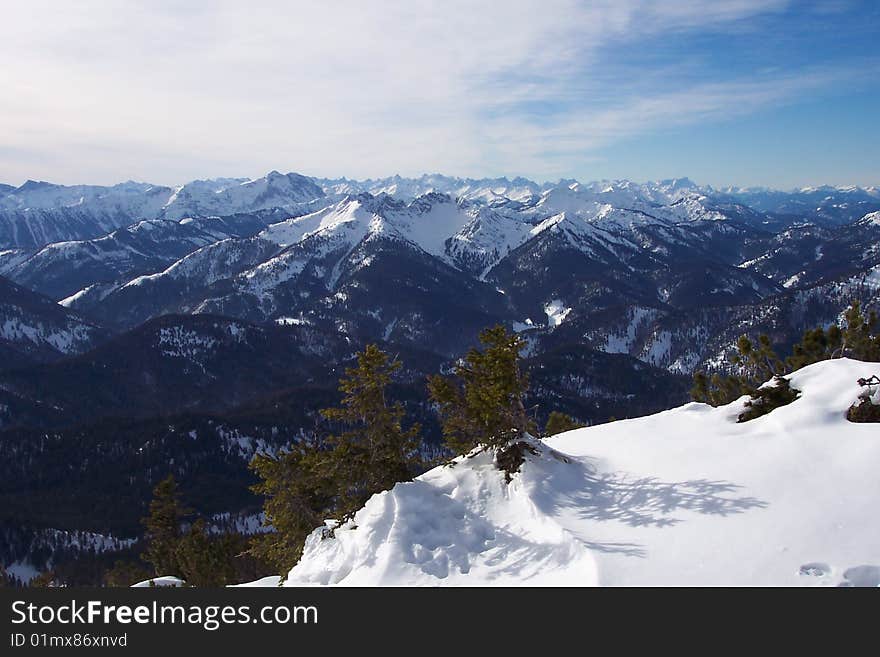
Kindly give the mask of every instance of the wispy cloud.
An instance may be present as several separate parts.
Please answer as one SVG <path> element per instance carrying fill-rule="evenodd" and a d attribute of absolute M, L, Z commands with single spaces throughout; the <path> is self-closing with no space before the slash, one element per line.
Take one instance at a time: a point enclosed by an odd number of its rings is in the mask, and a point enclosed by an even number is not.
<path fill-rule="evenodd" d="M 0 60 L 11 64 L 0 68 L 0 179 L 41 176 L 70 181 L 109 181 L 132 177 L 167 183 L 198 176 L 259 173 L 271 167 L 316 173 L 364 176 L 439 170 L 470 175 L 510 172 L 541 176 L 571 175 L 600 148 L 618 139 L 661 127 L 723 118 L 780 103 L 836 81 L 827 70 L 776 71 L 759 80 L 726 75 L 712 82 L 684 77 L 687 61 L 672 70 L 629 71 L 615 64 L 615 55 L 660 37 L 676 39 L 705 30 L 749 30 L 753 20 L 784 10 L 789 2 L 766 0 L 607 1 L 586 3 L 569 0 L 514 0 L 501 4 L 461 0 L 309 3 L 292 2 L 217 2 L 186 10 L 174 2 L 104 2 L 97 0 L 63 3 L 34 1 L 6 6 L 0 26 Z"/>
<path fill-rule="evenodd" d="M 619 140 L 660 129 L 668 129 L 709 121 L 719 121 L 749 115 L 764 108 L 782 105 L 841 82 L 856 73 L 817 69 L 790 75 L 774 74 L 762 79 L 738 79 L 696 85 L 681 89 L 642 95 L 635 93 L 608 107 L 574 108 L 556 117 L 552 124 L 531 120 L 512 114 L 492 124 L 487 132 L 487 151 L 499 163 L 518 158 L 528 170 L 540 171 L 542 176 L 551 178 L 565 175 L 579 165 L 585 156 Z M 873 70 L 880 73 L 880 67 L 873 65 Z"/>

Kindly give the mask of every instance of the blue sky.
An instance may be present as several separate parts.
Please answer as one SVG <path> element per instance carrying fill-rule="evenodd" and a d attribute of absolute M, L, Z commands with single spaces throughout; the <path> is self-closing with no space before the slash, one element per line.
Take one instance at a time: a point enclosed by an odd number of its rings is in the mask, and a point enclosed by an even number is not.
<path fill-rule="evenodd" d="M 437 172 L 467 176 L 522 175 L 541 180 L 623 178 L 642 180 L 684 176 L 713 185 L 760 185 L 784 188 L 821 184 L 880 185 L 880 139 L 876 125 L 880 106 L 880 2 L 836 0 L 632 0 L 510 0 L 502 5 L 468 0 L 306 3 L 273 1 L 200 3 L 183 8 L 170 0 L 135 1 L 83 0 L 74 4 L 37 0 L 5 6 L 0 40 L 0 86 L 0 181 L 19 184 L 29 177 L 67 183 L 111 183 L 132 178 L 166 184 L 213 176 L 257 176 L 273 168 L 323 176 L 373 177 Z"/>

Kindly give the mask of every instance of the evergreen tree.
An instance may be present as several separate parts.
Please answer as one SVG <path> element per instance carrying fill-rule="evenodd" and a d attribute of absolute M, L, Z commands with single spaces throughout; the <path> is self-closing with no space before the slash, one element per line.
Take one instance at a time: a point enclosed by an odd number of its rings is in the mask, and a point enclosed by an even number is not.
<path fill-rule="evenodd" d="M 826 329 L 819 327 L 805 332 L 801 341 L 793 346 L 792 353 L 783 362 L 775 353 L 766 334 L 760 336 L 756 346 L 745 334 L 737 341 L 737 353 L 730 361 L 739 373 L 727 376 L 713 374 L 711 378 L 704 372 L 696 371 L 691 395 L 694 400 L 716 406 L 732 402 L 744 394 L 749 394 L 752 398 L 744 415 L 746 419 L 757 417 L 796 398 L 798 392 L 789 390 L 786 382 L 762 390 L 757 387 L 774 377 L 783 382 L 782 375 L 823 360 L 844 356 L 872 362 L 880 362 L 880 335 L 877 335 L 878 321 L 876 313 L 872 311 L 866 319 L 862 312 L 860 302 L 856 299 L 845 312 L 843 328 L 833 325 Z"/>
<path fill-rule="evenodd" d="M 292 445 L 284 452 L 276 456 L 257 454 L 249 465 L 261 481 L 251 488 L 254 492 L 263 496 L 264 524 L 271 528 L 270 532 L 256 535 L 253 539 L 250 554 L 272 566 L 284 579 L 288 571 L 299 561 L 305 539 L 315 528 L 319 527 L 332 512 L 332 485 L 328 478 L 322 475 L 317 465 L 318 450 L 309 445 L 300 443 Z"/>
<path fill-rule="evenodd" d="M 872 311 L 866 319 L 863 315 L 860 302 L 856 299 L 844 314 L 845 327 L 843 331 L 843 343 L 840 350 L 841 355 L 859 360 L 870 361 L 880 361 L 880 336 L 876 335 L 878 320 L 876 313 Z"/>
<path fill-rule="evenodd" d="M 375 345 L 370 345 L 358 355 L 356 367 L 347 369 L 339 387 L 343 396 L 339 407 L 321 410 L 323 417 L 346 430 L 328 437 L 323 447 L 302 443 L 294 445 L 278 456 L 256 455 L 250 466 L 262 480 L 251 489 L 264 496 L 265 524 L 272 527 L 273 531 L 255 538 L 250 553 L 272 565 L 284 575 L 297 563 L 308 535 L 329 517 L 341 524 L 350 519 L 373 494 L 392 488 L 398 482 L 410 480 L 422 466 L 419 451 L 421 442 L 419 425 L 403 429 L 404 411 L 402 404 L 387 401 L 387 389 L 402 363 L 391 359 Z"/>
<path fill-rule="evenodd" d="M 585 427 L 585 425 L 579 423 L 566 414 L 558 411 L 552 411 L 549 416 L 543 434 L 545 436 L 552 436 L 563 432 Z"/>
<path fill-rule="evenodd" d="M 869 423 L 876 423 L 880 422 L 880 398 L 877 391 L 880 386 L 880 377 L 873 375 L 871 377 L 858 379 L 857 383 L 861 386 L 867 388 L 859 396 L 859 402 L 852 405 L 848 410 L 846 418 L 852 422 Z"/>
<path fill-rule="evenodd" d="M 754 344 L 745 334 L 739 337 L 737 344 L 737 352 L 732 359 L 732 363 L 739 367 L 746 382 L 755 385 L 759 385 L 775 376 L 786 374 L 785 365 L 775 352 L 767 335 L 761 334 L 758 339 L 758 343 Z"/>
<path fill-rule="evenodd" d="M 150 579 L 152 575 L 145 567 L 138 563 L 130 561 L 117 560 L 112 568 L 105 573 L 102 578 L 103 585 L 109 587 L 130 587 L 132 584 Z"/>
<path fill-rule="evenodd" d="M 175 553 L 183 579 L 191 586 L 202 587 L 222 587 L 236 582 L 236 557 L 246 549 L 246 543 L 237 534 L 229 533 L 210 535 L 204 520 L 198 519 L 178 544 Z"/>
<path fill-rule="evenodd" d="M 402 425 L 405 413 L 401 403 L 388 403 L 386 391 L 394 375 L 401 367 L 400 361 L 394 360 L 372 343 L 357 355 L 357 367 L 347 369 L 344 377 L 340 380 L 339 389 L 343 396 L 340 406 L 322 410 L 322 415 L 329 421 L 348 427 L 346 431 L 328 438 L 331 450 L 318 454 L 319 467 L 326 471 L 335 488 L 335 517 L 341 523 L 351 518 L 373 494 L 390 489 L 398 482 L 410 480 L 417 472 L 420 462 L 418 451 L 421 444 L 420 427 L 416 424 L 405 430 Z"/>
<path fill-rule="evenodd" d="M 180 577 L 181 573 L 175 552 L 181 537 L 181 522 L 191 512 L 181 504 L 179 489 L 172 474 L 154 487 L 153 496 L 149 506 L 149 515 L 141 521 L 146 530 L 145 537 L 147 545 L 142 558 L 153 566 L 156 576 L 172 575 Z"/>
<path fill-rule="evenodd" d="M 55 572 L 51 570 L 47 570 L 40 573 L 34 577 L 28 582 L 28 586 L 34 588 L 51 588 L 58 587 L 60 583 Z"/>
<path fill-rule="evenodd" d="M 842 333 L 838 325 L 833 325 L 826 330 L 821 327 L 806 331 L 801 341 L 793 346 L 792 353 L 786 360 L 789 370 L 794 371 L 811 364 L 831 358 L 840 353 L 842 345 Z"/>
<path fill-rule="evenodd" d="M 509 475 L 518 470 L 522 449 L 513 447 L 512 441 L 535 429 L 526 412 L 523 399 L 528 387 L 528 378 L 521 372 L 519 361 L 524 341 L 501 325 L 484 330 L 479 336 L 484 350 L 472 349 L 454 369 L 455 379 L 438 375 L 429 377 L 429 392 L 432 400 L 438 405 L 447 447 L 455 454 L 465 454 L 476 448 L 497 448 L 498 465 Z"/>
<path fill-rule="evenodd" d="M 5 587 L 12 587 L 12 579 L 7 573 L 7 572 L 1 563 L 0 566 L 0 588 Z"/>
<path fill-rule="evenodd" d="M 737 351 L 729 360 L 738 373 L 725 376 L 715 372 L 710 378 L 705 372 L 697 371 L 694 375 L 694 385 L 691 390 L 692 400 L 717 406 L 731 403 L 742 396 L 755 394 L 757 387 L 772 378 L 786 373 L 786 365 L 777 355 L 773 349 L 769 337 L 765 335 L 759 336 L 758 343 L 754 343 L 745 335 L 741 335 L 737 342 Z"/>
<path fill-rule="evenodd" d="M 855 403 L 847 410 L 847 419 L 852 422 L 863 423 L 880 423 L 880 405 L 874 404 L 869 400 L 865 399 L 861 399 L 859 403 Z"/>
<path fill-rule="evenodd" d="M 777 375 L 771 384 L 756 389 L 751 398 L 745 403 L 746 409 L 738 416 L 738 422 L 745 422 L 767 414 L 775 409 L 788 404 L 795 400 L 800 395 L 800 391 L 791 387 L 788 379 Z"/>
<path fill-rule="evenodd" d="M 693 401 L 710 404 L 712 401 L 711 397 L 712 393 L 709 376 L 703 370 L 696 370 L 693 375 L 693 385 L 690 391 L 690 394 Z"/>

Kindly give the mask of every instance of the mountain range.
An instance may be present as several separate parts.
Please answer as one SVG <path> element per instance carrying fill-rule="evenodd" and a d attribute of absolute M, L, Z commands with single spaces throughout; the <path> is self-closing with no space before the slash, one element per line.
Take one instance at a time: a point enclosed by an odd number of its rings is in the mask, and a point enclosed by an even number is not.
<path fill-rule="evenodd" d="M 536 420 L 558 409 L 589 425 L 659 411 L 685 401 L 691 374 L 698 369 L 722 369 L 738 335 L 765 333 L 784 351 L 809 327 L 834 323 L 853 299 L 880 308 L 880 188 L 820 187 L 788 191 L 700 186 L 685 178 L 646 183 L 623 181 L 537 183 L 523 178 L 467 179 L 439 175 L 359 181 L 272 172 L 261 178 L 201 180 L 174 187 L 129 182 L 109 187 L 28 182 L 18 187 L 0 185 L 0 479 L 5 524 L 131 535 L 153 484 L 172 470 L 210 514 L 252 508 L 245 465 L 256 449 L 276 449 L 292 439 L 322 432 L 319 409 L 335 402 L 337 379 L 362 346 L 373 341 L 405 361 L 395 392 L 435 445 L 440 433 L 424 391 L 425 375 L 447 369 L 476 342 L 480 329 L 500 322 L 524 336 Z M 99 501 L 110 492 L 115 504 L 78 513 L 70 499 Z M 0 555 L 21 554 L 20 540 L 9 540 Z"/>

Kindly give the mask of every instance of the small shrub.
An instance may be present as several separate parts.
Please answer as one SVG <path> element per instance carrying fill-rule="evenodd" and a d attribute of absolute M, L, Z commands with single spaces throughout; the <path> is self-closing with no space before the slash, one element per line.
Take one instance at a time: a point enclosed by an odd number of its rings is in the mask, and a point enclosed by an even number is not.
<path fill-rule="evenodd" d="M 585 426 L 566 414 L 558 411 L 552 411 L 549 416 L 544 431 L 544 436 L 551 436 L 568 431 L 581 428 Z"/>
<path fill-rule="evenodd" d="M 103 585 L 107 587 L 129 587 L 133 584 L 150 579 L 153 576 L 153 572 L 143 565 L 132 561 L 116 560 L 112 568 L 105 573 L 102 579 Z"/>
<path fill-rule="evenodd" d="M 527 452 L 534 455 L 538 453 L 537 449 L 526 441 L 516 441 L 498 450 L 496 457 L 496 464 L 499 469 L 504 471 L 505 475 L 505 479 L 507 483 L 511 482 L 513 473 L 519 472 L 521 466 L 525 460 L 525 455 Z"/>
<path fill-rule="evenodd" d="M 880 379 L 875 375 L 865 379 L 863 378 L 858 380 L 859 385 L 868 389 L 859 396 L 859 403 L 853 405 L 848 409 L 846 417 L 850 422 L 865 423 L 876 423 L 880 422 L 880 404 L 874 402 L 872 397 L 877 389 L 876 386 L 880 386 Z"/>
<path fill-rule="evenodd" d="M 768 385 L 758 389 L 754 392 L 750 400 L 745 403 L 746 409 L 739 415 L 738 422 L 745 422 L 767 414 L 775 409 L 789 404 L 800 396 L 800 391 L 791 387 L 789 381 L 783 377 L 775 376 L 774 381 L 775 385 Z"/>
<path fill-rule="evenodd" d="M 860 403 L 854 404 L 848 409 L 846 417 L 849 421 L 859 423 L 880 423 L 880 405 L 874 404 L 869 399 L 863 399 Z"/>

